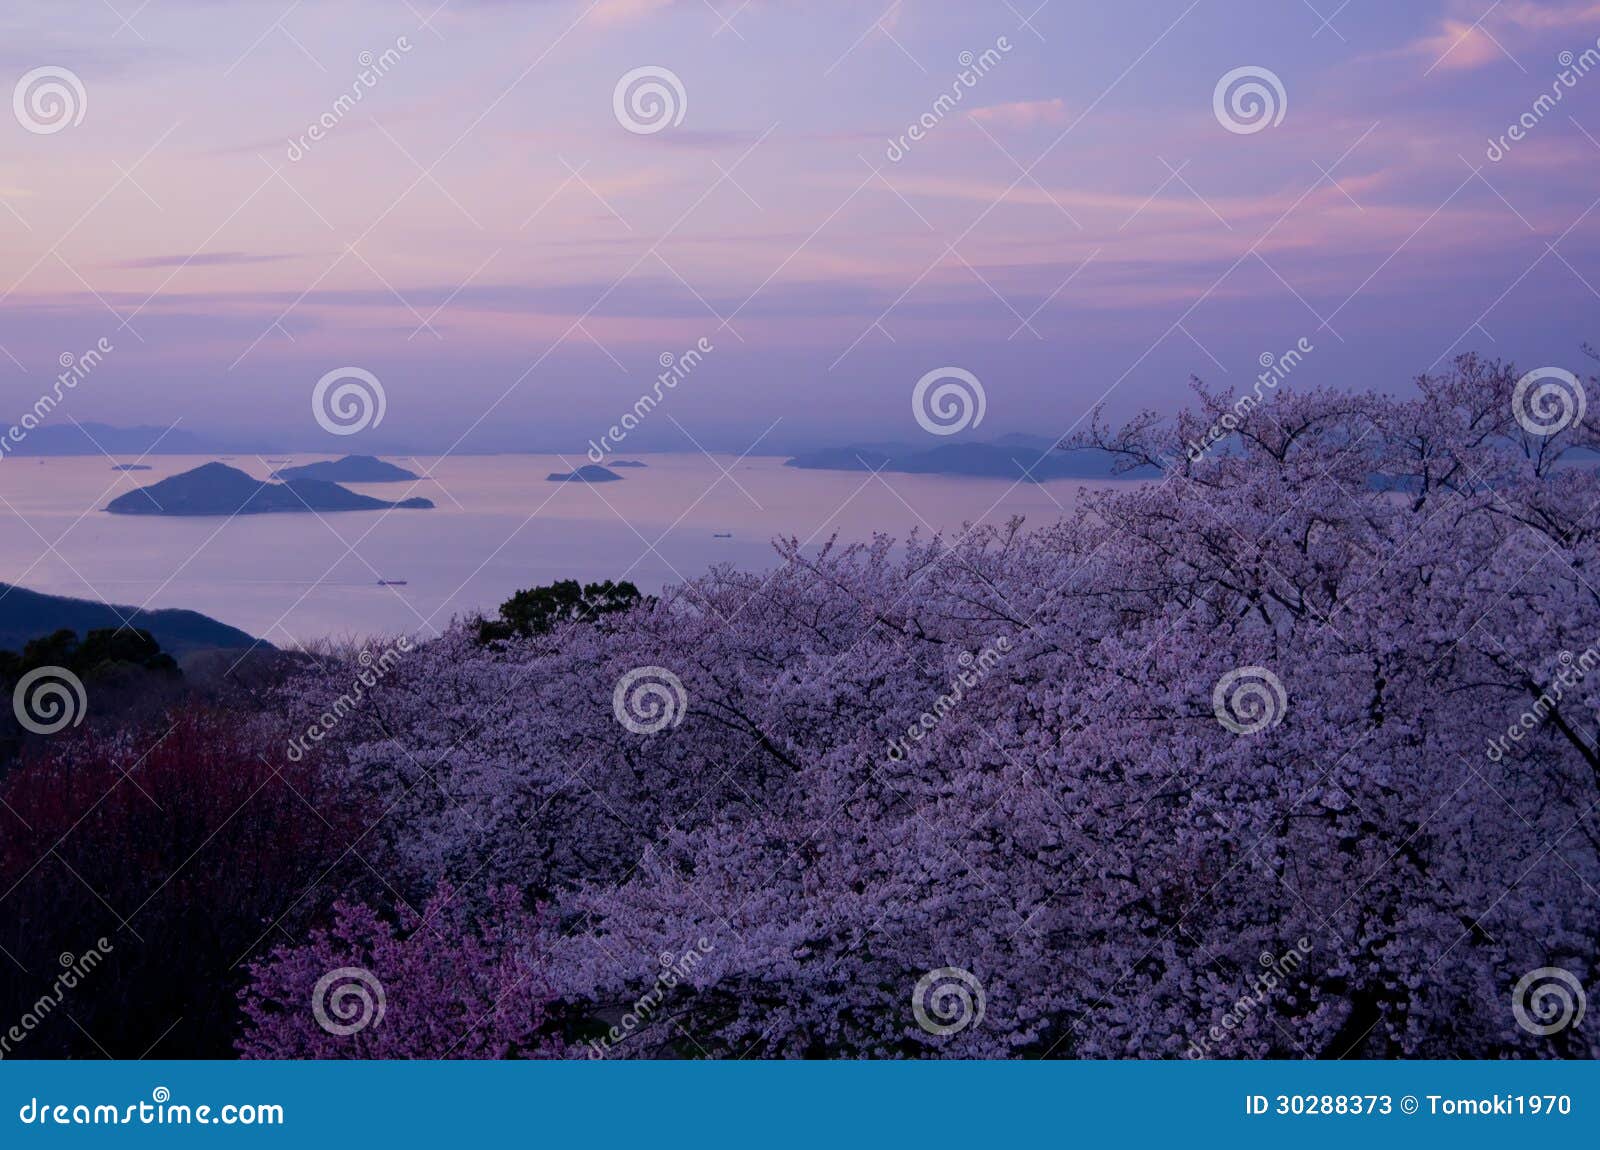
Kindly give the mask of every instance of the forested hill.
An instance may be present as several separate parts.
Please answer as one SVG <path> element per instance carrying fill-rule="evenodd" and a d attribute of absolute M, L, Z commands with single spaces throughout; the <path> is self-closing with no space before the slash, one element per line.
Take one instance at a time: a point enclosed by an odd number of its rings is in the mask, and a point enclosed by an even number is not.
<path fill-rule="evenodd" d="M 219 648 L 249 648 L 257 642 L 251 635 L 193 611 L 173 609 L 144 610 L 128 606 L 112 606 L 93 601 L 38 593 L 0 582 L 0 650 L 20 650 L 27 641 L 65 628 L 83 634 L 96 629 L 121 627 L 125 620 L 132 626 L 149 631 L 164 650 L 177 656 L 192 651 Z"/>

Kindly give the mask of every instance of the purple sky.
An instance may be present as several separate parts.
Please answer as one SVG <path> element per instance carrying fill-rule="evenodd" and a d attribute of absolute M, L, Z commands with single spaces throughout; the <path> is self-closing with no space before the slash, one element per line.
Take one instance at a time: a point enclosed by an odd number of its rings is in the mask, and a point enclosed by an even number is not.
<path fill-rule="evenodd" d="M 771 427 L 763 448 L 921 436 L 909 399 L 919 377 L 947 365 L 972 371 L 987 393 L 982 434 L 1068 432 L 1103 395 L 1113 415 L 1181 400 L 1191 373 L 1229 391 L 1250 387 L 1260 356 L 1311 342 L 1295 382 L 1395 388 L 1462 349 L 1578 369 L 1600 278 L 1600 74 L 1600 3 L 1514 0 L 1146 0 L 1102 5 L 1061 0 L 493 0 L 247 0 L 11 0 L 0 15 L 0 69 L 7 91 L 40 66 L 70 68 L 84 90 L 82 121 L 44 132 L 0 113 L 0 424 L 11 423 L 51 386 L 59 358 L 107 339 L 114 349 L 50 418 L 170 424 L 197 431 L 278 436 L 302 448 L 581 448 L 652 387 L 660 357 L 707 339 L 716 348 L 630 443 L 641 449 L 744 448 Z M 382 427 L 335 439 L 313 421 L 309 395 L 320 376 L 347 365 L 373 372 L 387 396 Z M 646 65 L 669 69 L 683 85 L 682 121 L 643 135 L 620 125 L 612 99 L 623 74 Z M 1230 132 L 1212 108 L 1218 80 L 1239 66 L 1270 70 L 1285 92 L 1281 122 Z M 961 56 L 992 50 L 990 66 L 961 87 Z M 1532 127 L 1490 157 L 1490 143 L 1525 115 Z M 934 121 L 922 140 L 890 148 L 926 112 Z M 362 89 L 362 53 L 391 61 Z M 324 138 L 292 145 L 327 113 Z M 934 111 L 955 84 L 960 103 Z"/>

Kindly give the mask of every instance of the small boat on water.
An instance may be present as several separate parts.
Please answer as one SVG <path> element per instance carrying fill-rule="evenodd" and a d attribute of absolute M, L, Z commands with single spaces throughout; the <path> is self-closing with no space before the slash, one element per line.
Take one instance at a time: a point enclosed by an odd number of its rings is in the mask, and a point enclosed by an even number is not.
<path fill-rule="evenodd" d="M 402 580 L 378 579 L 377 586 L 406 586 L 408 581 Z"/>
<path fill-rule="evenodd" d="M 712 538 L 721 539 L 730 539 L 733 537 L 732 533 L 714 533 Z"/>

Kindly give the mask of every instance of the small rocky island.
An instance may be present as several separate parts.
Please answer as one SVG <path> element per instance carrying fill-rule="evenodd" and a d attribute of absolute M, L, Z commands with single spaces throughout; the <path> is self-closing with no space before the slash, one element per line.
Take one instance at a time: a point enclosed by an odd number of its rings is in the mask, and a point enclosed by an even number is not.
<path fill-rule="evenodd" d="M 424 497 L 391 502 L 355 493 L 335 483 L 312 479 L 295 479 L 282 482 L 259 481 L 244 472 L 215 461 L 116 497 L 105 509 L 114 514 L 162 516 L 222 516 L 286 512 L 325 512 L 391 509 L 430 509 L 435 505 Z"/>
<path fill-rule="evenodd" d="M 335 483 L 371 483 L 413 481 L 422 478 L 411 471 L 371 456 L 349 455 L 340 459 L 284 468 L 272 472 L 271 478 L 279 480 L 317 480 Z"/>
<path fill-rule="evenodd" d="M 633 460 L 615 460 L 610 463 L 610 467 L 615 468 L 629 468 L 634 469 L 641 468 L 645 468 L 649 465 L 641 461 Z"/>
<path fill-rule="evenodd" d="M 575 482 L 596 483 L 618 481 L 624 478 L 606 467 L 595 465 L 584 465 L 574 471 L 566 473 L 556 472 L 547 475 L 547 481 L 556 482 Z"/>

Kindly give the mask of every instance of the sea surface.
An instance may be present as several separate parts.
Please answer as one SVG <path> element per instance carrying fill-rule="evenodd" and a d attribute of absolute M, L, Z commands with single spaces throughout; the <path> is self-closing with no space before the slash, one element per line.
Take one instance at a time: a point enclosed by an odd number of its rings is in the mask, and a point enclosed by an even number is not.
<path fill-rule="evenodd" d="M 1035 527 L 1060 519 L 1094 482 L 1061 479 L 1040 485 L 1003 480 L 786 469 L 781 458 L 660 454 L 639 456 L 647 468 L 618 470 L 623 480 L 595 486 L 547 482 L 546 476 L 588 462 L 579 456 L 504 455 L 392 461 L 431 477 L 416 483 L 346 485 L 387 501 L 425 495 L 436 509 L 181 518 L 110 515 L 102 509 L 115 497 L 215 458 L 159 455 L 145 460 L 151 471 L 117 472 L 103 456 L 0 459 L 0 580 L 44 592 L 152 608 L 181 607 L 199 611 L 284 647 L 314 639 L 437 634 L 455 616 L 489 613 L 518 589 L 566 578 L 631 580 L 647 593 L 703 574 L 713 563 L 763 571 L 777 564 L 773 538 L 796 536 L 814 550 L 836 533 L 844 540 L 867 540 L 880 531 L 902 540 L 912 528 L 958 534 L 965 523 L 1000 522 L 1019 514 Z M 260 479 L 285 460 L 224 456 L 222 460 Z M 305 456 L 287 462 L 302 464 L 334 456 Z"/>

